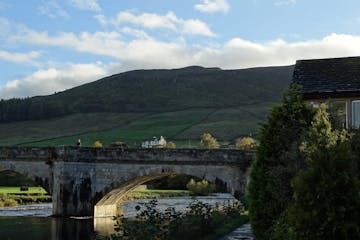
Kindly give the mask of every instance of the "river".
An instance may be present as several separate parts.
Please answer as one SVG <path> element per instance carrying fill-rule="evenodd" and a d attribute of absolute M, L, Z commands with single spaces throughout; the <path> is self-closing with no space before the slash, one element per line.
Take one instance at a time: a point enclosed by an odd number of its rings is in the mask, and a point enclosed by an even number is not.
<path fill-rule="evenodd" d="M 113 226 L 114 222 L 110 219 L 105 218 L 85 219 L 57 218 L 50 217 L 52 209 L 50 204 L 36 204 L 6 208 L 0 208 L 0 240 L 87 240 L 91 240 L 113 233 Z M 173 207 L 179 211 L 185 211 L 187 205 L 196 199 L 197 200 L 214 206 L 227 204 L 236 201 L 231 194 L 216 194 L 206 197 L 186 197 L 166 198 L 158 200 L 158 209 L 163 210 L 169 207 Z M 123 202 L 123 209 L 125 217 L 131 217 L 136 215 L 135 206 L 150 200 L 136 200 Z"/>

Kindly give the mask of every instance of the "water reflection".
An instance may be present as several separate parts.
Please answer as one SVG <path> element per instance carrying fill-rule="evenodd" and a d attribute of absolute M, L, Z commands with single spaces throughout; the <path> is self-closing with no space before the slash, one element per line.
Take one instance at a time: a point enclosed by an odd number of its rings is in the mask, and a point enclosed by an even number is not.
<path fill-rule="evenodd" d="M 63 219 L 44 217 L 0 217 L 0 240 L 22 240 L 26 239 L 47 240 L 95 240 L 96 236 L 94 229 L 93 219 L 83 220 L 67 219 Z"/>
<path fill-rule="evenodd" d="M 116 233 L 114 229 L 114 226 L 116 222 L 114 219 L 115 218 L 108 217 L 104 217 L 106 218 L 94 218 L 94 229 L 97 235 L 102 236 L 109 236 Z"/>

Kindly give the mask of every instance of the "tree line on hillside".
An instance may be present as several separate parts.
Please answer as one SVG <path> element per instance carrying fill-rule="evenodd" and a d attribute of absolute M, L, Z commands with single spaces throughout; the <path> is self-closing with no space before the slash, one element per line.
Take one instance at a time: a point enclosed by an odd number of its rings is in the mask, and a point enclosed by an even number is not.
<path fill-rule="evenodd" d="M 60 102 L 52 101 L 37 101 L 31 98 L 23 98 L 25 99 L 13 98 L 15 99 L 4 100 L 0 100 L 0 123 L 4 123 L 8 122 L 19 121 L 32 120 L 45 119 L 62 116 L 70 112 L 65 105 Z"/>

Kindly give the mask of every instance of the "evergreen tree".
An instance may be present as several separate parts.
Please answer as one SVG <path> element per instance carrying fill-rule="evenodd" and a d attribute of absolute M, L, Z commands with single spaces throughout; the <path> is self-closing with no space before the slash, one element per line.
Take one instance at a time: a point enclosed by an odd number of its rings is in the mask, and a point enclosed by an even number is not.
<path fill-rule="evenodd" d="M 304 103 L 302 96 L 299 91 L 301 89 L 296 85 L 292 85 L 288 91 L 284 94 L 281 104 L 274 107 L 269 115 L 266 123 L 261 126 L 259 137 L 259 145 L 257 149 L 257 155 L 252 167 L 250 175 L 249 192 L 249 206 L 252 228 L 257 240 L 267 240 L 273 238 L 275 229 L 277 225 L 281 225 L 282 220 L 293 194 L 292 189 L 290 184 L 291 180 L 304 164 L 303 158 L 298 147 L 303 140 L 310 126 L 314 114 L 312 108 Z"/>
<path fill-rule="evenodd" d="M 351 145 L 345 130 L 340 131 L 332 129 L 329 119 L 329 115 L 326 111 L 326 106 L 322 105 L 316 115 L 307 140 L 301 147 L 306 156 L 306 162 L 307 166 L 306 170 L 300 171 L 293 180 L 294 196 L 293 201 L 290 205 L 288 215 L 290 233 L 291 239 L 304 240 L 320 240 L 324 239 L 331 240 L 353 240 L 360 239 L 360 208 L 359 181 L 357 167 L 351 152 Z"/>

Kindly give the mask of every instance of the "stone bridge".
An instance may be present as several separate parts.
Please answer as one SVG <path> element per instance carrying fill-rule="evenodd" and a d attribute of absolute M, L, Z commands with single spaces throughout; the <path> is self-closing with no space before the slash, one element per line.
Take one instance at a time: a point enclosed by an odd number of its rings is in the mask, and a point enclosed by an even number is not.
<path fill-rule="evenodd" d="M 52 194 L 53 204 L 53 216 L 92 216 L 95 208 L 95 217 L 116 215 L 116 205 L 123 194 L 142 183 L 171 174 L 184 174 L 206 179 L 212 182 L 222 182 L 230 193 L 237 197 L 244 195 L 247 183 L 248 169 L 254 156 L 254 152 L 220 149 L 215 150 L 199 149 L 132 149 L 110 148 L 64 147 L 0 147 L 0 168 L 12 170 L 22 174 L 34 180 Z"/>

